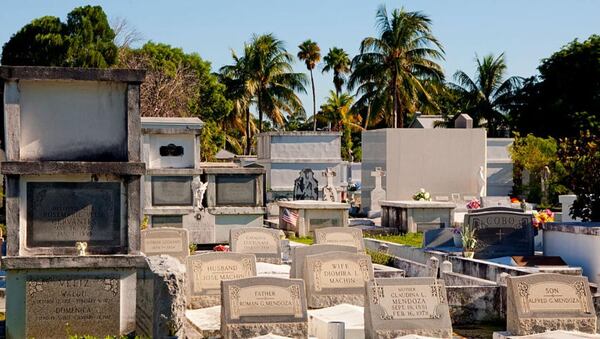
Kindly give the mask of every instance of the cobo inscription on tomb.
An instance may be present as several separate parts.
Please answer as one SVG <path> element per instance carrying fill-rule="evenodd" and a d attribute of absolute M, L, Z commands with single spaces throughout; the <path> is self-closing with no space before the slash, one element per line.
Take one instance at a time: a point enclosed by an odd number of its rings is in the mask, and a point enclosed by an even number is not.
<path fill-rule="evenodd" d="M 119 246 L 121 241 L 121 201 L 120 197 L 121 187 L 120 182 L 28 182 L 27 187 L 27 247 L 75 246 L 75 242 L 85 241 L 92 246 Z"/>
<path fill-rule="evenodd" d="M 476 251 L 475 258 L 489 258 L 505 256 L 518 255 L 528 256 L 533 255 L 533 232 L 532 219 L 530 214 L 518 212 L 501 211 L 491 212 L 474 212 L 466 215 L 465 222 L 474 228 L 480 245 Z"/>
<path fill-rule="evenodd" d="M 104 274 L 102 275 L 29 277 L 26 282 L 25 310 L 26 324 L 26 336 L 38 338 L 64 338 L 67 322 L 71 333 L 83 333 L 100 337 L 120 333 L 120 278 L 116 275 Z"/>

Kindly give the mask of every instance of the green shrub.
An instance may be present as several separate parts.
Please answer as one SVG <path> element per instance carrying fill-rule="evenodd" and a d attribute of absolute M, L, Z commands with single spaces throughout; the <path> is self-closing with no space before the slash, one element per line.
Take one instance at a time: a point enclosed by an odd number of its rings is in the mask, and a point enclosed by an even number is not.
<path fill-rule="evenodd" d="M 372 263 L 377 264 L 388 266 L 393 266 L 393 257 L 385 253 L 368 249 L 366 249 L 366 254 L 370 256 L 371 258 Z"/>

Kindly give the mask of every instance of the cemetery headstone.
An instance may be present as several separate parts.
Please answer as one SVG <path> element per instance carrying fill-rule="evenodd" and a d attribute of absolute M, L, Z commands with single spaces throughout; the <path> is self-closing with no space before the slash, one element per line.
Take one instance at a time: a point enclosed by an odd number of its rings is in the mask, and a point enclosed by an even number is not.
<path fill-rule="evenodd" d="M 478 245 L 475 251 L 475 258 L 486 259 L 507 256 L 532 256 L 534 253 L 534 233 L 531 214 L 514 211 L 485 211 L 481 212 L 466 213 L 465 217 L 465 225 L 469 225 L 475 229 L 475 235 L 478 241 Z"/>
<path fill-rule="evenodd" d="M 306 256 L 320 253 L 342 251 L 352 253 L 356 253 L 357 251 L 356 247 L 352 246 L 337 245 L 329 244 L 317 244 L 309 246 L 297 246 L 292 249 L 292 259 L 290 271 L 290 278 L 297 278 L 302 279 L 303 277 L 304 263 Z"/>
<path fill-rule="evenodd" d="M 318 200 L 318 181 L 314 178 L 314 173 L 311 168 L 306 168 L 301 171 L 299 176 L 294 182 L 294 200 Z"/>
<path fill-rule="evenodd" d="M 141 250 L 146 256 L 165 255 L 169 255 L 174 257 L 184 264 L 186 259 L 189 255 L 189 242 L 188 233 L 187 229 L 163 227 L 161 228 L 152 228 L 141 231 Z"/>
<path fill-rule="evenodd" d="M 365 339 L 386 338 L 394 338 L 409 335 L 420 335 L 429 337 L 452 338 L 452 327 L 444 282 L 435 278 L 382 278 L 367 282 L 366 289 L 366 298 L 364 314 L 365 320 Z"/>
<path fill-rule="evenodd" d="M 186 265 L 188 291 L 189 301 L 193 308 L 202 308 L 220 305 L 221 297 L 221 281 L 226 280 L 232 280 L 252 277 L 256 276 L 256 260 L 254 254 L 246 254 L 227 252 L 216 252 L 194 255 L 188 257 Z"/>
<path fill-rule="evenodd" d="M 304 282 L 299 279 L 288 279 L 268 277 L 254 277 L 242 279 L 222 281 L 221 324 L 221 334 L 225 339 L 232 338 L 250 338 L 271 333 L 288 337 L 299 338 L 308 338 L 308 324 L 307 307 Z"/>
<path fill-rule="evenodd" d="M 516 277 L 510 276 L 506 278 L 507 288 L 507 331 L 514 335 L 527 335 L 554 330 L 567 330 L 588 333 L 596 333 L 597 319 L 587 277 L 579 276 L 545 273 L 538 273 Z"/>
<path fill-rule="evenodd" d="M 338 200 L 338 196 L 337 191 L 333 183 L 333 179 L 336 175 L 336 172 L 331 169 L 332 168 L 327 168 L 326 171 L 322 171 L 322 175 L 326 177 L 328 183 L 324 186 L 323 191 L 323 200 L 326 201 L 337 202 Z"/>
<path fill-rule="evenodd" d="M 230 230 L 230 247 L 232 252 L 254 254 L 256 257 L 256 261 L 277 264 L 282 264 L 282 251 L 280 237 L 280 231 L 272 229 L 262 228 L 239 228 Z"/>
<path fill-rule="evenodd" d="M 330 244 L 350 246 L 356 247 L 359 251 L 364 252 L 365 248 L 362 230 L 358 228 L 344 227 L 328 227 L 324 228 L 318 228 L 314 230 L 314 240 L 315 244 Z"/>
<path fill-rule="evenodd" d="M 381 213 L 381 208 L 380 201 L 386 199 L 386 191 L 382 187 L 382 177 L 385 176 L 385 171 L 380 168 L 382 167 L 376 167 L 374 171 L 371 172 L 371 176 L 375 178 L 375 188 L 371 191 L 370 200 L 370 206 L 369 215 L 374 216 L 379 213 Z"/>
<path fill-rule="evenodd" d="M 304 266 L 304 280 L 307 285 L 307 298 L 309 307 L 314 308 L 320 308 L 332 306 L 343 303 L 354 304 L 362 307 L 364 303 L 364 287 L 366 282 L 370 281 L 374 278 L 374 274 L 370 256 L 363 254 L 343 252 L 327 252 L 325 253 L 316 254 L 306 256 Z"/>

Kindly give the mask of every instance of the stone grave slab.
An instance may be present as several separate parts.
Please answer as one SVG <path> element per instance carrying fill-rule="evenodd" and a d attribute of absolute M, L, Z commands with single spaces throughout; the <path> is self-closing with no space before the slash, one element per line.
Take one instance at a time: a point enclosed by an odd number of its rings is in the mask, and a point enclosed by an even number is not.
<path fill-rule="evenodd" d="M 74 247 L 76 242 L 87 242 L 89 252 L 95 253 L 103 248 L 113 248 L 109 253 L 117 253 L 121 246 L 126 247 L 121 241 L 121 182 L 27 182 L 27 247 Z"/>
<path fill-rule="evenodd" d="M 264 276 L 271 277 L 286 278 L 284 279 L 290 278 L 290 266 L 286 264 L 274 264 L 261 262 L 257 262 L 256 265 L 257 276 Z"/>
<path fill-rule="evenodd" d="M 152 228 L 141 231 L 141 250 L 146 256 L 163 255 L 169 255 L 178 259 L 181 263 L 185 263 L 186 258 L 189 256 L 189 239 L 187 229 L 162 227 L 163 228 Z"/>
<path fill-rule="evenodd" d="M 230 247 L 232 252 L 239 253 L 246 253 L 255 254 L 257 262 L 266 262 L 276 264 L 282 264 L 282 251 L 280 237 L 280 231 L 272 229 L 262 228 L 239 228 L 230 230 Z"/>
<path fill-rule="evenodd" d="M 340 227 L 328 227 L 322 228 L 314 229 L 314 238 L 315 244 L 323 244 L 340 245 L 356 247 L 360 252 L 364 252 L 365 248 L 362 230 L 358 228 Z"/>
<path fill-rule="evenodd" d="M 187 258 L 186 267 L 189 302 L 193 308 L 202 308 L 220 305 L 221 297 L 221 281 L 238 279 L 252 277 L 256 276 L 256 260 L 254 255 L 228 252 L 213 252 L 194 255 Z"/>
<path fill-rule="evenodd" d="M 322 338 L 331 338 L 328 329 L 329 322 L 344 322 L 344 332 L 345 338 L 364 338 L 364 312 L 363 307 L 347 304 L 340 304 L 334 306 L 321 309 L 311 310 L 308 311 L 309 321 L 309 334 L 311 337 Z"/>
<path fill-rule="evenodd" d="M 308 334 L 308 325 L 307 308 L 304 282 L 299 279 L 286 279 L 266 277 L 254 277 L 236 280 L 227 280 L 222 282 L 221 333 L 224 338 L 244 338 L 268 334 L 270 333 L 285 336 L 306 338 Z"/>
<path fill-rule="evenodd" d="M 314 244 L 316 245 L 304 246 L 297 246 L 292 249 L 292 259 L 290 273 L 290 278 L 296 278 L 300 279 L 303 278 L 304 263 L 306 256 L 320 253 L 340 251 L 351 253 L 356 253 L 356 247 L 352 246 L 337 245 L 325 244 Z"/>
<path fill-rule="evenodd" d="M 221 306 L 214 306 L 205 308 L 189 310 L 185 311 L 186 320 L 185 333 L 190 338 L 218 338 L 220 335 L 220 322 Z"/>
<path fill-rule="evenodd" d="M 363 306 L 364 302 L 364 286 L 366 282 L 374 279 L 374 273 L 370 256 L 363 254 L 344 252 L 328 252 L 306 256 L 304 266 L 304 280 L 307 285 L 307 297 L 309 308 L 322 308 L 344 303 Z"/>
<path fill-rule="evenodd" d="M 151 176 L 152 198 L 152 205 L 157 206 L 193 206 L 192 185 L 192 177 L 184 176 Z"/>
<path fill-rule="evenodd" d="M 121 283 L 119 275 L 100 274 L 83 276 L 79 275 L 58 275 L 28 277 L 25 286 L 25 321 L 26 325 L 25 334 L 27 338 L 65 338 L 65 324 L 68 323 L 71 333 L 83 333 L 100 337 L 119 334 L 121 322 L 119 309 L 121 305 Z M 91 322 L 95 326 L 90 326 Z"/>
<path fill-rule="evenodd" d="M 454 247 L 454 236 L 452 228 L 443 228 L 441 229 L 425 230 L 423 238 L 423 248 L 449 247 Z"/>
<path fill-rule="evenodd" d="M 585 333 L 596 333 L 597 319 L 587 278 L 582 276 L 576 276 L 546 273 L 538 273 L 516 277 L 507 276 L 507 331 L 514 335 L 528 335 L 553 330 L 564 330 L 577 331 Z"/>
<path fill-rule="evenodd" d="M 369 339 L 376 338 L 394 338 L 406 335 L 419 335 L 444 338 L 452 338 L 452 327 L 444 281 L 433 278 L 407 278 L 393 279 L 376 279 L 367 283 L 366 288 L 366 303 L 364 312 L 365 318 L 365 338 Z"/>
<path fill-rule="evenodd" d="M 478 240 L 478 246 L 475 251 L 475 258 L 484 259 L 508 256 L 534 256 L 534 233 L 531 214 L 513 211 L 485 211 L 483 212 L 473 212 L 465 215 L 465 224 L 469 225 L 475 229 L 475 233 Z"/>

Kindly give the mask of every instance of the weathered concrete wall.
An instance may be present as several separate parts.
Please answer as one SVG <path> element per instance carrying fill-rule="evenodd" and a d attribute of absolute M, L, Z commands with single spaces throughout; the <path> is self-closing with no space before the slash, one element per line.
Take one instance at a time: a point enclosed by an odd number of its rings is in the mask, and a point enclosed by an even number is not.
<path fill-rule="evenodd" d="M 470 324 L 484 322 L 504 322 L 506 318 L 506 286 L 447 286 L 446 288 L 451 317 L 453 325 Z"/>
<path fill-rule="evenodd" d="M 20 152 L 21 160 L 83 160 L 106 161 L 127 161 L 127 124 L 126 97 L 127 85 L 123 83 L 87 81 L 57 81 L 53 80 L 39 81 L 23 80 L 19 82 L 21 113 L 21 129 Z M 57 127 L 71 126 L 68 133 Z"/>
<path fill-rule="evenodd" d="M 144 148 L 148 148 L 147 168 L 194 168 L 196 156 L 196 137 L 192 134 L 152 134 L 144 136 Z M 160 156 L 159 150 L 161 146 L 166 146 L 170 144 L 183 147 L 183 155 L 179 156 Z M 199 159 L 199 153 L 197 157 Z"/>
<path fill-rule="evenodd" d="M 513 143 L 514 139 L 510 138 L 489 138 L 487 141 L 487 196 L 506 196 L 511 194 L 513 183 L 513 163 L 509 151 L 509 146 Z"/>

